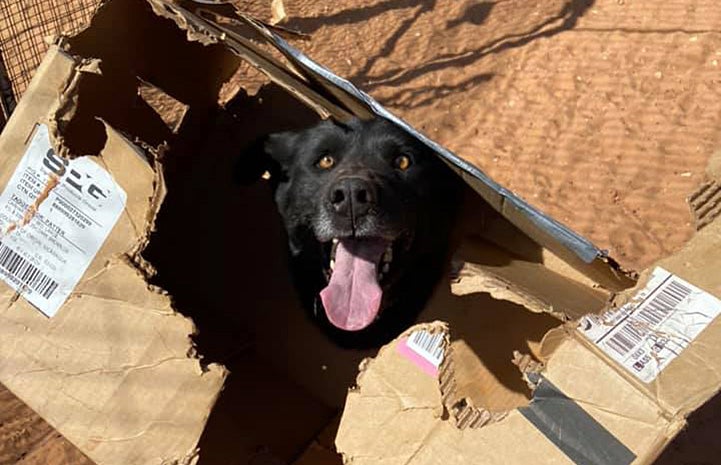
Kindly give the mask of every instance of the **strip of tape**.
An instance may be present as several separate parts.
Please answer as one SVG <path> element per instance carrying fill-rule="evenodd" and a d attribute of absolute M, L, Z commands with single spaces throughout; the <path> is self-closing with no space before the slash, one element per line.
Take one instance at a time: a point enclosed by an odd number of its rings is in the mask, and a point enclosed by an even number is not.
<path fill-rule="evenodd" d="M 637 456 L 576 403 L 557 388 L 549 381 L 540 375 L 531 373 L 528 378 L 537 385 L 530 405 L 519 409 L 525 418 L 530 422 L 577 465 L 630 465 Z"/>

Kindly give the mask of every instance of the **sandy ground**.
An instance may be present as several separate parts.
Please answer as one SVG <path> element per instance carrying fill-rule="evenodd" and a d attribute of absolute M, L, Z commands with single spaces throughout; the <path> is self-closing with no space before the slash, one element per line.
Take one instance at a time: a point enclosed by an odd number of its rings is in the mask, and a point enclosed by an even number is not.
<path fill-rule="evenodd" d="M 628 268 L 641 269 L 682 246 L 694 231 L 685 198 L 702 182 L 708 158 L 719 146 L 721 33 L 721 11 L 714 0 L 549 0 L 447 1 L 425 0 L 374 0 L 325 2 L 286 0 L 287 26 L 312 35 L 312 40 L 295 43 L 312 57 L 362 87 L 399 116 L 474 163 L 515 192 L 595 242 Z M 0 390 L 0 465 L 54 463 L 77 465 L 87 463 L 18 402 Z M 690 429 L 674 442 L 657 463 L 695 465 L 721 463 L 721 447 L 715 437 L 721 425 L 717 400 L 690 419 Z M 270 1 L 241 2 L 243 7 L 263 18 L 270 18 Z"/>
<path fill-rule="evenodd" d="M 24 404 L 9 392 L 0 386 L 0 465 L 93 465 L 90 461 Z"/>
<path fill-rule="evenodd" d="M 318 60 L 355 82 L 419 129 L 476 164 L 500 182 L 604 248 L 629 268 L 640 269 L 681 246 L 693 232 L 685 199 L 702 178 L 708 156 L 718 145 L 719 89 L 721 50 L 721 34 L 710 32 L 721 28 L 721 11 L 708 2 L 690 0 L 667 2 L 609 0 L 479 1 L 386 1 L 351 2 L 354 8 L 324 6 L 324 2 L 286 2 L 290 25 L 313 34 L 313 42 L 301 47 Z"/>

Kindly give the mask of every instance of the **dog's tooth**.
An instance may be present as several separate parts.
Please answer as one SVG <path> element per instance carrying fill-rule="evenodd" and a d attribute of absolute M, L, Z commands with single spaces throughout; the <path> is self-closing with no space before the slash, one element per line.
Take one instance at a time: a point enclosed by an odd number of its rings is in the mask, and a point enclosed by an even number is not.
<path fill-rule="evenodd" d="M 384 261 L 388 262 L 392 261 L 392 248 L 393 247 L 389 246 L 384 253 L 383 257 Z"/>
<path fill-rule="evenodd" d="M 334 245 L 338 244 L 339 240 L 338 238 L 334 238 L 333 237 L 332 242 Z"/>
<path fill-rule="evenodd" d="M 385 263 L 382 270 L 384 274 L 389 272 L 389 264 L 387 263 Z"/>
<path fill-rule="evenodd" d="M 333 259 L 331 259 L 330 264 L 330 269 L 333 270 L 334 270 L 335 260 Z"/>

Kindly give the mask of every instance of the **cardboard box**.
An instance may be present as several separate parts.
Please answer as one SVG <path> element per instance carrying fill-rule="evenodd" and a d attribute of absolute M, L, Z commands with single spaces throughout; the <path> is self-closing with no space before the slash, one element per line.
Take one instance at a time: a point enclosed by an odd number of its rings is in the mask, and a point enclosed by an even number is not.
<path fill-rule="evenodd" d="M 406 464 L 455 463 L 633 464 L 652 463 L 673 437 L 684 427 L 687 416 L 718 392 L 721 382 L 717 366 L 721 323 L 716 317 L 721 311 L 721 280 L 715 270 L 721 263 L 718 245 L 721 221 L 714 221 L 698 233 L 683 249 L 644 273 L 637 288 L 619 294 L 613 309 L 549 331 L 539 345 L 527 347 L 543 364 L 519 353 L 508 352 L 507 365 L 514 366 L 534 390 L 529 400 L 504 396 L 507 386 L 492 366 L 496 359 L 485 360 L 484 351 L 468 351 L 489 338 L 495 344 L 499 327 L 472 323 L 477 316 L 464 314 L 451 324 L 435 323 L 421 325 L 407 332 L 362 366 L 357 389 L 350 391 L 337 440 L 338 449 L 353 463 L 402 463 Z M 446 353 L 438 367 L 429 365 L 428 350 Z M 425 350 L 407 342 L 422 335 L 427 341 Z M 530 334 L 527 329 L 515 325 L 509 333 Z"/>
<path fill-rule="evenodd" d="M 337 444 L 348 463 L 432 463 L 499 462 L 517 452 L 534 463 L 542 453 L 552 463 L 570 463 L 568 457 L 587 457 L 584 439 L 568 444 L 543 432 L 554 429 L 555 421 L 594 421 L 587 439 L 613 446 L 611 457 L 642 463 L 681 427 L 684 416 L 719 388 L 714 376 L 672 390 L 676 367 L 692 362 L 712 365 L 713 347 L 693 344 L 661 373 L 652 389 L 644 388 L 561 323 L 601 312 L 612 294 L 632 286 L 635 280 L 592 244 L 526 203 L 475 168 L 396 118 L 368 96 L 298 52 L 268 27 L 227 7 L 200 7 L 193 2 L 158 0 L 109 0 L 100 8 L 89 29 L 52 47 L 0 138 L 0 186 L 23 201 L 3 204 L 3 246 L 18 249 L 0 251 L 0 297 L 0 381 L 99 465 L 176 464 L 341 463 L 332 446 L 339 414 L 346 403 Z M 232 184 L 229 173 L 241 147 L 263 133 L 305 126 L 319 118 L 345 118 L 384 116 L 432 147 L 470 188 L 461 230 L 466 238 L 456 258 L 462 275 L 452 286 L 440 285 L 420 322 L 447 321 L 454 340 L 437 377 L 432 364 L 423 372 L 396 352 L 398 343 L 383 349 L 375 360 L 362 361 L 376 353 L 342 350 L 331 345 L 300 311 L 287 275 L 282 232 L 265 182 L 242 188 Z M 232 87 L 234 73 L 247 71 L 243 61 L 264 72 L 272 82 L 253 95 Z M 544 393 L 561 402 L 564 415 L 546 418 L 537 398 Z M 64 257 L 74 257 L 64 283 L 53 279 L 52 264 Z M 84 254 L 72 251 L 74 233 L 91 242 Z M 90 226 L 95 211 L 114 212 L 102 226 Z M 515 350 L 517 363 L 535 388 L 535 400 L 512 359 Z M 64 243 L 60 259 L 42 244 Z M 63 235 L 51 227 L 56 216 L 67 229 Z M 73 194 L 79 203 L 75 211 L 63 198 Z M 91 240 L 77 232 L 87 228 L 98 230 Z M 96 208 L 102 196 L 114 199 L 106 208 Z M 223 109 L 218 109 L 219 96 L 230 94 Z M 345 401 L 361 363 L 361 376 Z M 520 436 L 528 447 L 520 451 L 515 444 Z M 426 323 L 436 333 L 447 326 Z M 47 168 L 34 172 L 33 159 Z"/>

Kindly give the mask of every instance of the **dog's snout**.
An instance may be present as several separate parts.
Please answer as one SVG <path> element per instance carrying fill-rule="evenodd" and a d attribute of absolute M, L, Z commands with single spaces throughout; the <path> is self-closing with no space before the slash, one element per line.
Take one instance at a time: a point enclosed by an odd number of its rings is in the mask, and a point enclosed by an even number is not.
<path fill-rule="evenodd" d="M 330 191 L 330 203 L 334 211 L 343 216 L 351 216 L 356 218 L 367 214 L 376 201 L 376 193 L 371 183 L 364 179 L 357 177 L 347 177 L 341 179 L 335 183 Z"/>

